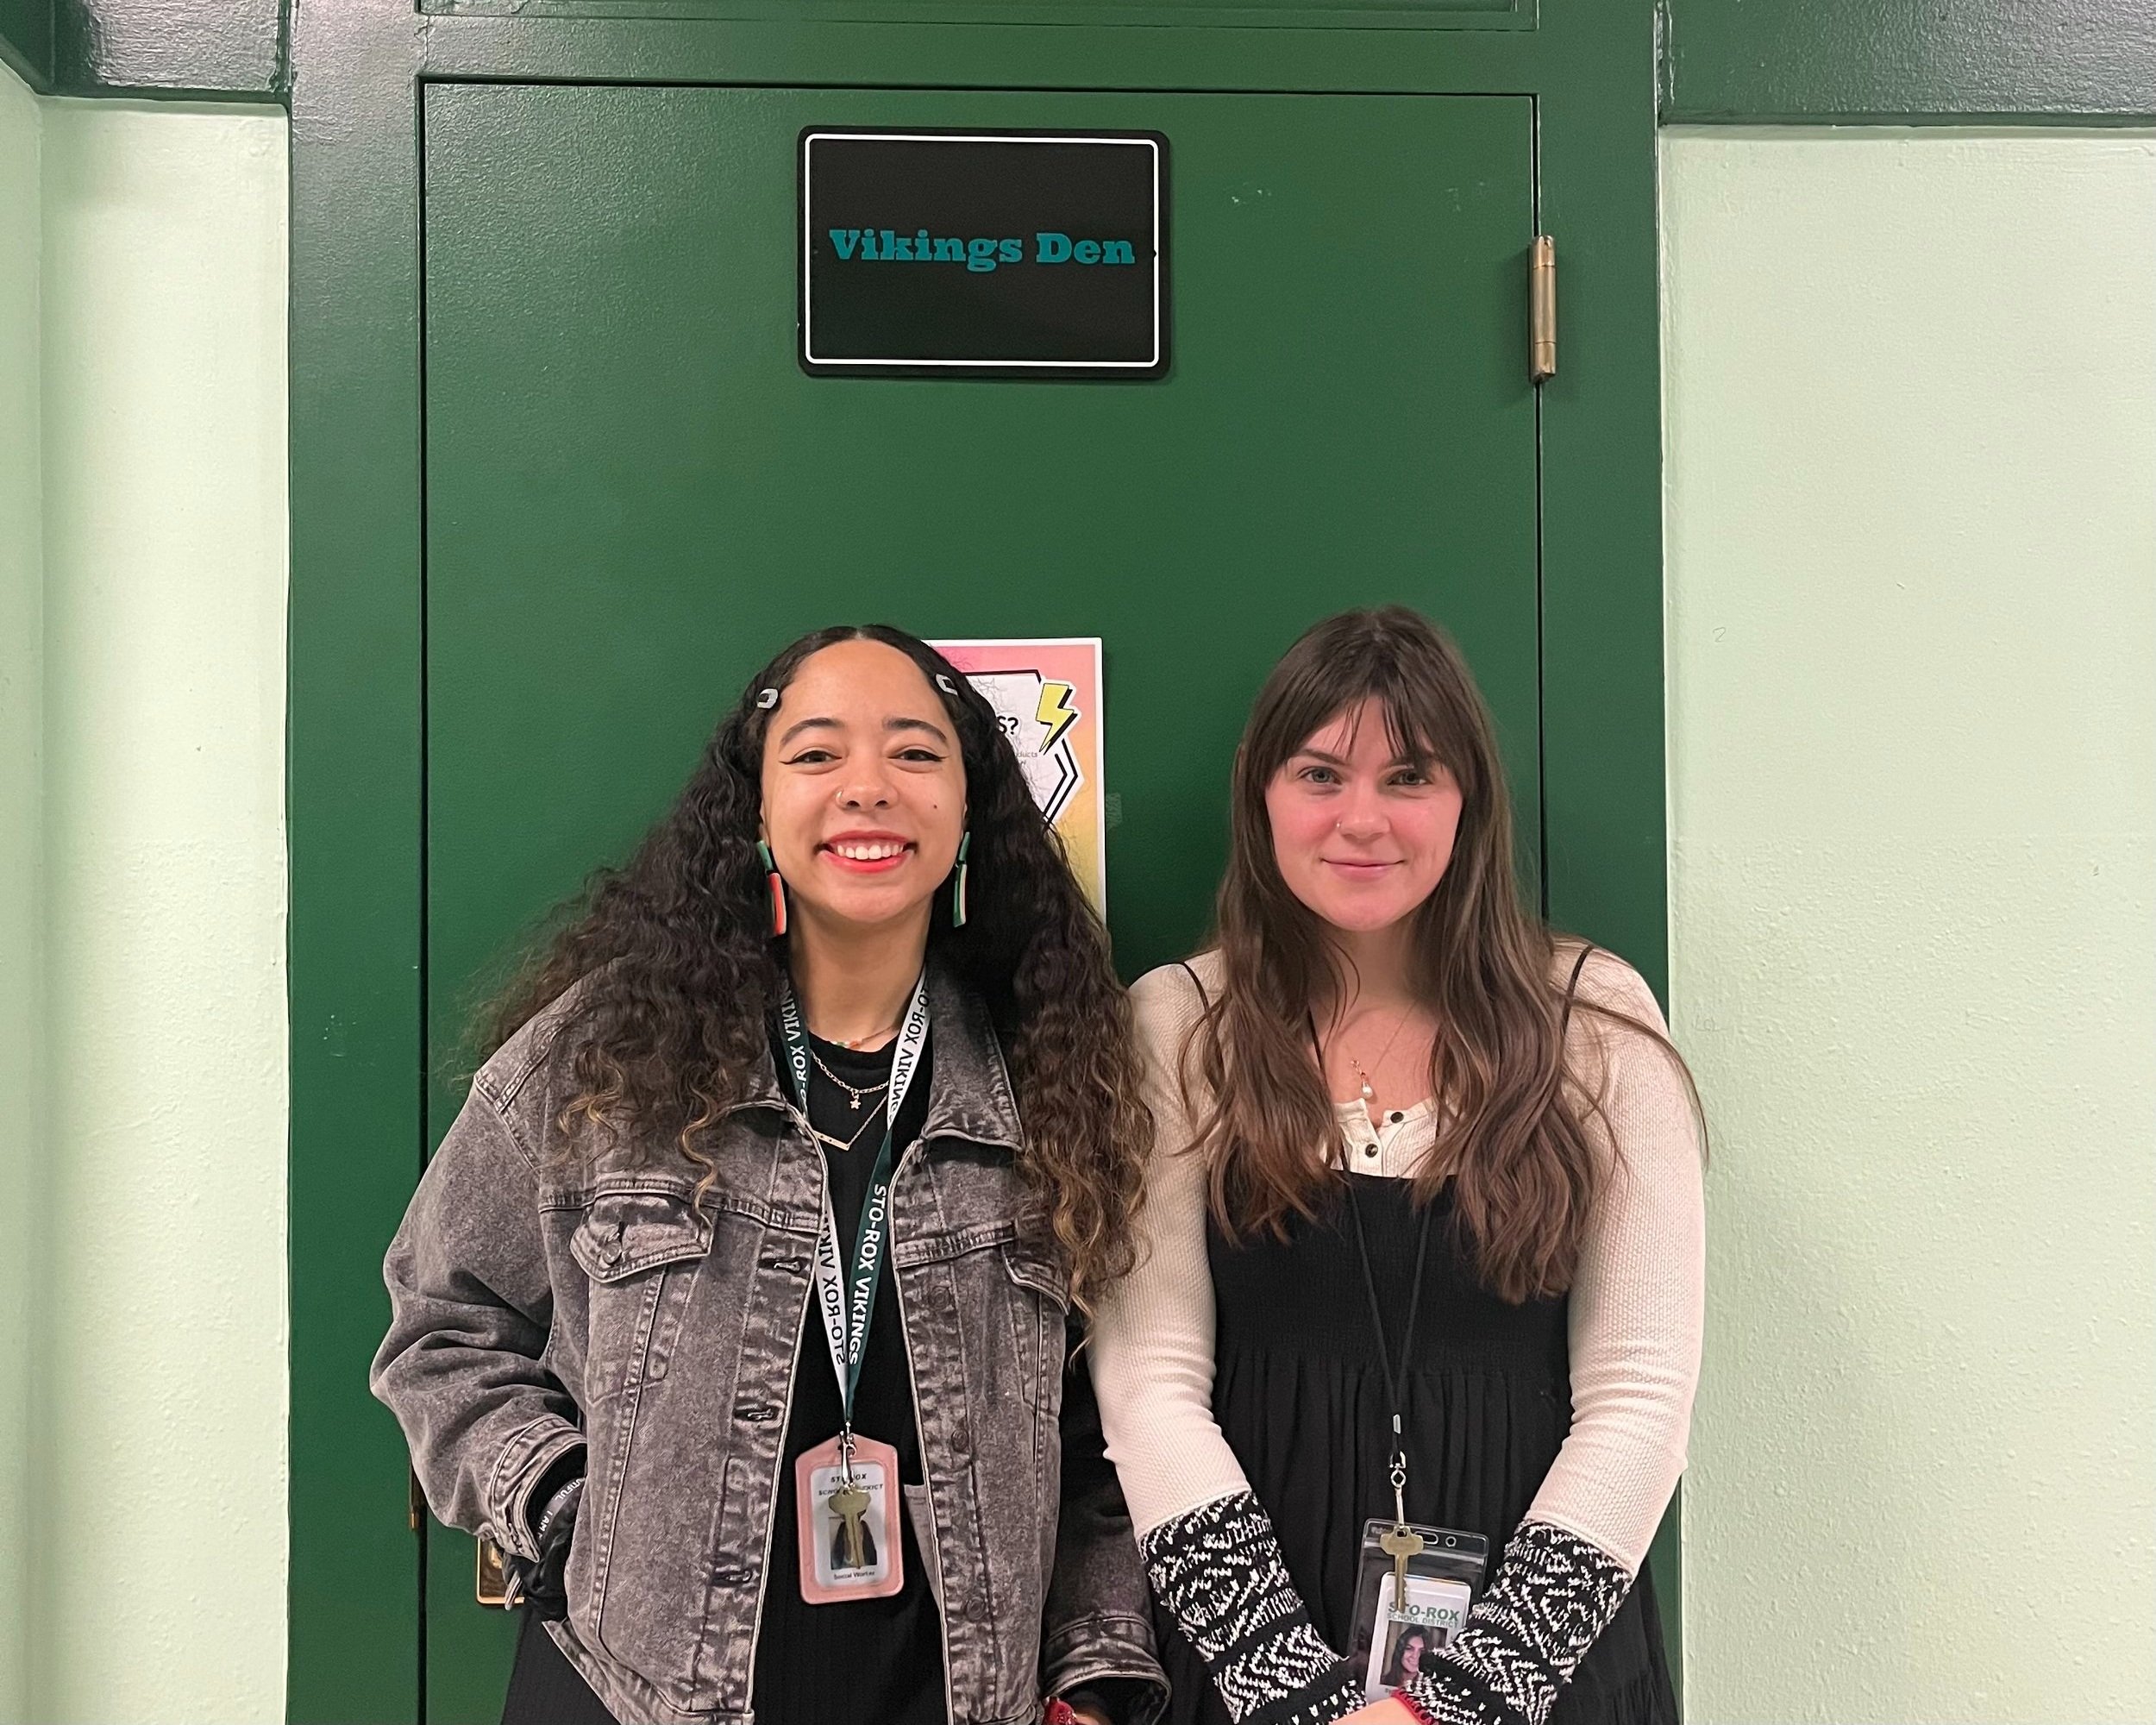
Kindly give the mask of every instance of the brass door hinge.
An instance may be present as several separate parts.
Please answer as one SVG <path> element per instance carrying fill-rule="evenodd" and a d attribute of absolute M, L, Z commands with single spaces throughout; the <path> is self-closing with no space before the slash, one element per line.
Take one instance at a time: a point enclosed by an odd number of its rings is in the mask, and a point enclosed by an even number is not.
<path fill-rule="evenodd" d="M 1539 385 L 1557 373 L 1557 274 L 1553 237 L 1545 235 L 1535 237 L 1530 251 L 1529 295 L 1530 381 Z"/>

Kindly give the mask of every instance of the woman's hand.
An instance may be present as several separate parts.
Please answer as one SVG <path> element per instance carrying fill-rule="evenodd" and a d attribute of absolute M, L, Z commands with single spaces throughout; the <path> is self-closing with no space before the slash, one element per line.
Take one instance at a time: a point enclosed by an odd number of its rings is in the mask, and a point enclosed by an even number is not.
<path fill-rule="evenodd" d="M 1415 1716 L 1397 1698 L 1388 1696 L 1383 1699 L 1369 1704 L 1345 1717 L 1339 1725 L 1416 1725 Z"/>

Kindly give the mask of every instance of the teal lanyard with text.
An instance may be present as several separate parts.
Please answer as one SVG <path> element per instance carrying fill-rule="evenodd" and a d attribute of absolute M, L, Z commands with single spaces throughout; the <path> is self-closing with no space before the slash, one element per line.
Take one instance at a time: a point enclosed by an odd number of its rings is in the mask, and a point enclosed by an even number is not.
<path fill-rule="evenodd" d="M 839 1238 L 827 1180 L 815 1263 L 816 1296 L 840 1391 L 842 1406 L 841 1452 L 851 1455 L 852 1415 L 879 1282 L 887 1251 L 890 1226 L 889 1192 L 894 1170 L 894 1126 L 928 1039 L 925 973 L 915 986 L 899 1033 L 885 1104 L 884 1131 L 864 1200 L 849 1270 L 842 1273 Z M 811 1061 L 807 1034 L 796 997 L 789 986 L 780 1002 L 780 1029 L 795 1095 L 804 1116 L 808 1113 L 808 1076 Z"/>

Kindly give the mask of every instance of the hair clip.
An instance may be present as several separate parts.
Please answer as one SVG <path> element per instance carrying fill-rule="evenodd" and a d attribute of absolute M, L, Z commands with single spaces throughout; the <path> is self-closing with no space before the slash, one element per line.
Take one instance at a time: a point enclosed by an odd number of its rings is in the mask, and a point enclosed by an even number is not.
<path fill-rule="evenodd" d="M 775 707 L 780 699 L 780 691 L 774 687 L 765 687 L 759 692 L 755 702 L 756 708 L 768 712 Z"/>
<path fill-rule="evenodd" d="M 955 699 L 957 695 L 957 691 L 951 679 L 948 674 L 940 672 L 934 674 L 935 684 L 942 693 Z"/>

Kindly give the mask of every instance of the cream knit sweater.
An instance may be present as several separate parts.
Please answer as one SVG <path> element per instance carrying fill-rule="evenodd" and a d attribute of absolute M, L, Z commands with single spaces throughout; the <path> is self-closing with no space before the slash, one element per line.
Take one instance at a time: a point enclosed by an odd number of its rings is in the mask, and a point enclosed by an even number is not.
<path fill-rule="evenodd" d="M 1638 1032 L 1590 1012 L 1574 1011 L 1567 1044 L 1574 1074 L 1601 1099 L 1613 1132 L 1595 1132 L 1606 1156 L 1614 1134 L 1617 1156 L 1591 1219 L 1569 1300 L 1573 1425 L 1527 1516 L 1570 1532 L 1635 1574 L 1683 1469 L 1702 1333 L 1704 1239 L 1701 1143 L 1689 1089 L 1668 1052 Z M 1249 1486 L 1212 1413 L 1215 1312 L 1206 1254 L 1204 1170 L 1175 1072 L 1202 999 L 1181 966 L 1166 966 L 1143 977 L 1131 991 L 1157 1132 L 1142 1220 L 1139 1266 L 1106 1296 L 1094 1326 L 1090 1354 L 1106 1439 L 1139 1534 Z M 1437 1120 L 1430 1103 L 1373 1121 L 1360 1102 L 1339 1107 L 1342 1143 L 1332 1152 L 1361 1174 L 1410 1175 L 1432 1149 Z M 1642 978 L 1620 960 L 1598 950 L 1581 974 L 1579 994 L 1659 1027 L 1660 1011 Z M 1219 995 L 1221 961 L 1211 953 L 1193 962 L 1209 994 Z M 1576 948 L 1559 954 L 1560 987 L 1576 957 Z"/>

